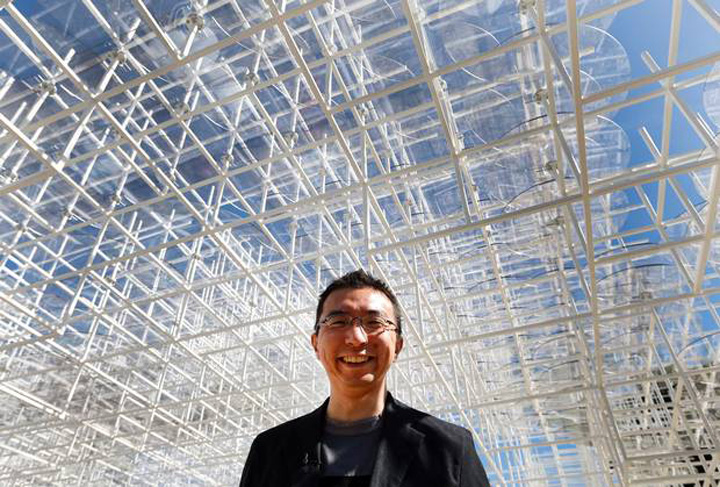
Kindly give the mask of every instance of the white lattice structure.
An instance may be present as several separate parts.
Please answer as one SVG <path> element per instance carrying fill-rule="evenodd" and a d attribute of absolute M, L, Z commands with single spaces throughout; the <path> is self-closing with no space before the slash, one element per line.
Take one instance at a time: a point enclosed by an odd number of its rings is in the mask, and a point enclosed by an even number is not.
<path fill-rule="evenodd" d="M 407 346 L 390 377 L 390 389 L 404 401 L 471 429 L 494 487 L 712 486 L 720 479 L 720 228 L 718 224 L 720 95 L 720 2 L 709 0 L 277 0 L 0 0 L 0 486 L 235 486 L 252 438 L 260 431 L 316 407 L 327 395 L 327 381 L 309 346 L 317 295 L 335 277 L 362 266 L 391 283 L 402 301 Z M 660 56 L 639 33 L 631 47 L 614 34 L 619 19 L 647 22 L 649 7 L 662 12 L 652 32 L 664 42 Z"/>

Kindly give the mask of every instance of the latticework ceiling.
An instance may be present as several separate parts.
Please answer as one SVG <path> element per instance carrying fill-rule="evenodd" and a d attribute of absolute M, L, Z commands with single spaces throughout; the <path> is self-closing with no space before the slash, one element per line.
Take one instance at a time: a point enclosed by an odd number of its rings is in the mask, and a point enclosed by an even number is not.
<path fill-rule="evenodd" d="M 309 344 L 317 295 L 331 279 L 361 266 L 390 282 L 402 301 L 406 344 L 388 385 L 401 400 L 471 429 L 493 486 L 718 486 L 720 455 L 720 228 L 718 224 L 720 96 L 720 2 L 711 0 L 314 0 L 1 0 L 0 7 L 0 485 L 7 486 L 236 486 L 250 443 L 257 432 L 319 406 L 329 390 Z"/>

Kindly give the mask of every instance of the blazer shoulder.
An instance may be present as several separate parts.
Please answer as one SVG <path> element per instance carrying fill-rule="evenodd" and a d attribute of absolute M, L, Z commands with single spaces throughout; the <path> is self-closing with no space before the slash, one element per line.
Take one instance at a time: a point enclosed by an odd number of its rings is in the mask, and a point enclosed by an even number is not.
<path fill-rule="evenodd" d="M 272 427 L 259 433 L 256 438 L 257 441 L 263 443 L 266 441 L 275 441 L 279 439 L 283 439 L 295 435 L 298 431 L 302 431 L 309 415 L 299 417 L 289 420 Z"/>
<path fill-rule="evenodd" d="M 410 422 L 416 430 L 422 433 L 427 437 L 444 442 L 448 447 L 453 446 L 457 448 L 462 448 L 463 443 L 467 438 L 472 436 L 469 430 L 459 425 L 451 423 L 436 417 L 428 413 L 415 409 L 400 402 L 396 401 L 400 410 L 406 421 Z"/>
<path fill-rule="evenodd" d="M 269 443 L 277 447 L 279 441 L 286 441 L 292 438 L 304 438 L 308 433 L 317 429 L 316 425 L 321 418 L 318 418 L 319 410 L 316 410 L 301 416 L 294 418 L 270 428 L 260 433 L 256 437 L 255 442 L 261 445 Z"/>

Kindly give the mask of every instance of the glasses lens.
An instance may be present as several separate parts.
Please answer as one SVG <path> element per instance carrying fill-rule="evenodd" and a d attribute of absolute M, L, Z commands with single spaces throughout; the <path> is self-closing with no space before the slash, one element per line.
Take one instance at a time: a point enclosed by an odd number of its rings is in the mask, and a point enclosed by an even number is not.
<path fill-rule="evenodd" d="M 327 328 L 335 329 L 342 328 L 349 325 L 350 321 L 350 317 L 339 315 L 331 317 L 326 323 Z"/>
<path fill-rule="evenodd" d="M 363 321 L 363 327 L 368 334 L 377 334 L 381 332 L 385 329 L 385 321 L 376 317 L 366 317 Z"/>

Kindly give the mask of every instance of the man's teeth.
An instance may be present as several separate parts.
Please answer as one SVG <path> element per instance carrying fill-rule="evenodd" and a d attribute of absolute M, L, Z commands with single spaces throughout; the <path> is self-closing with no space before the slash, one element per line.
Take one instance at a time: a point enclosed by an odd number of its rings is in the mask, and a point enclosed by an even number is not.
<path fill-rule="evenodd" d="M 369 360 L 369 356 L 346 356 L 341 359 L 345 362 L 352 363 L 361 363 L 365 362 Z"/>

